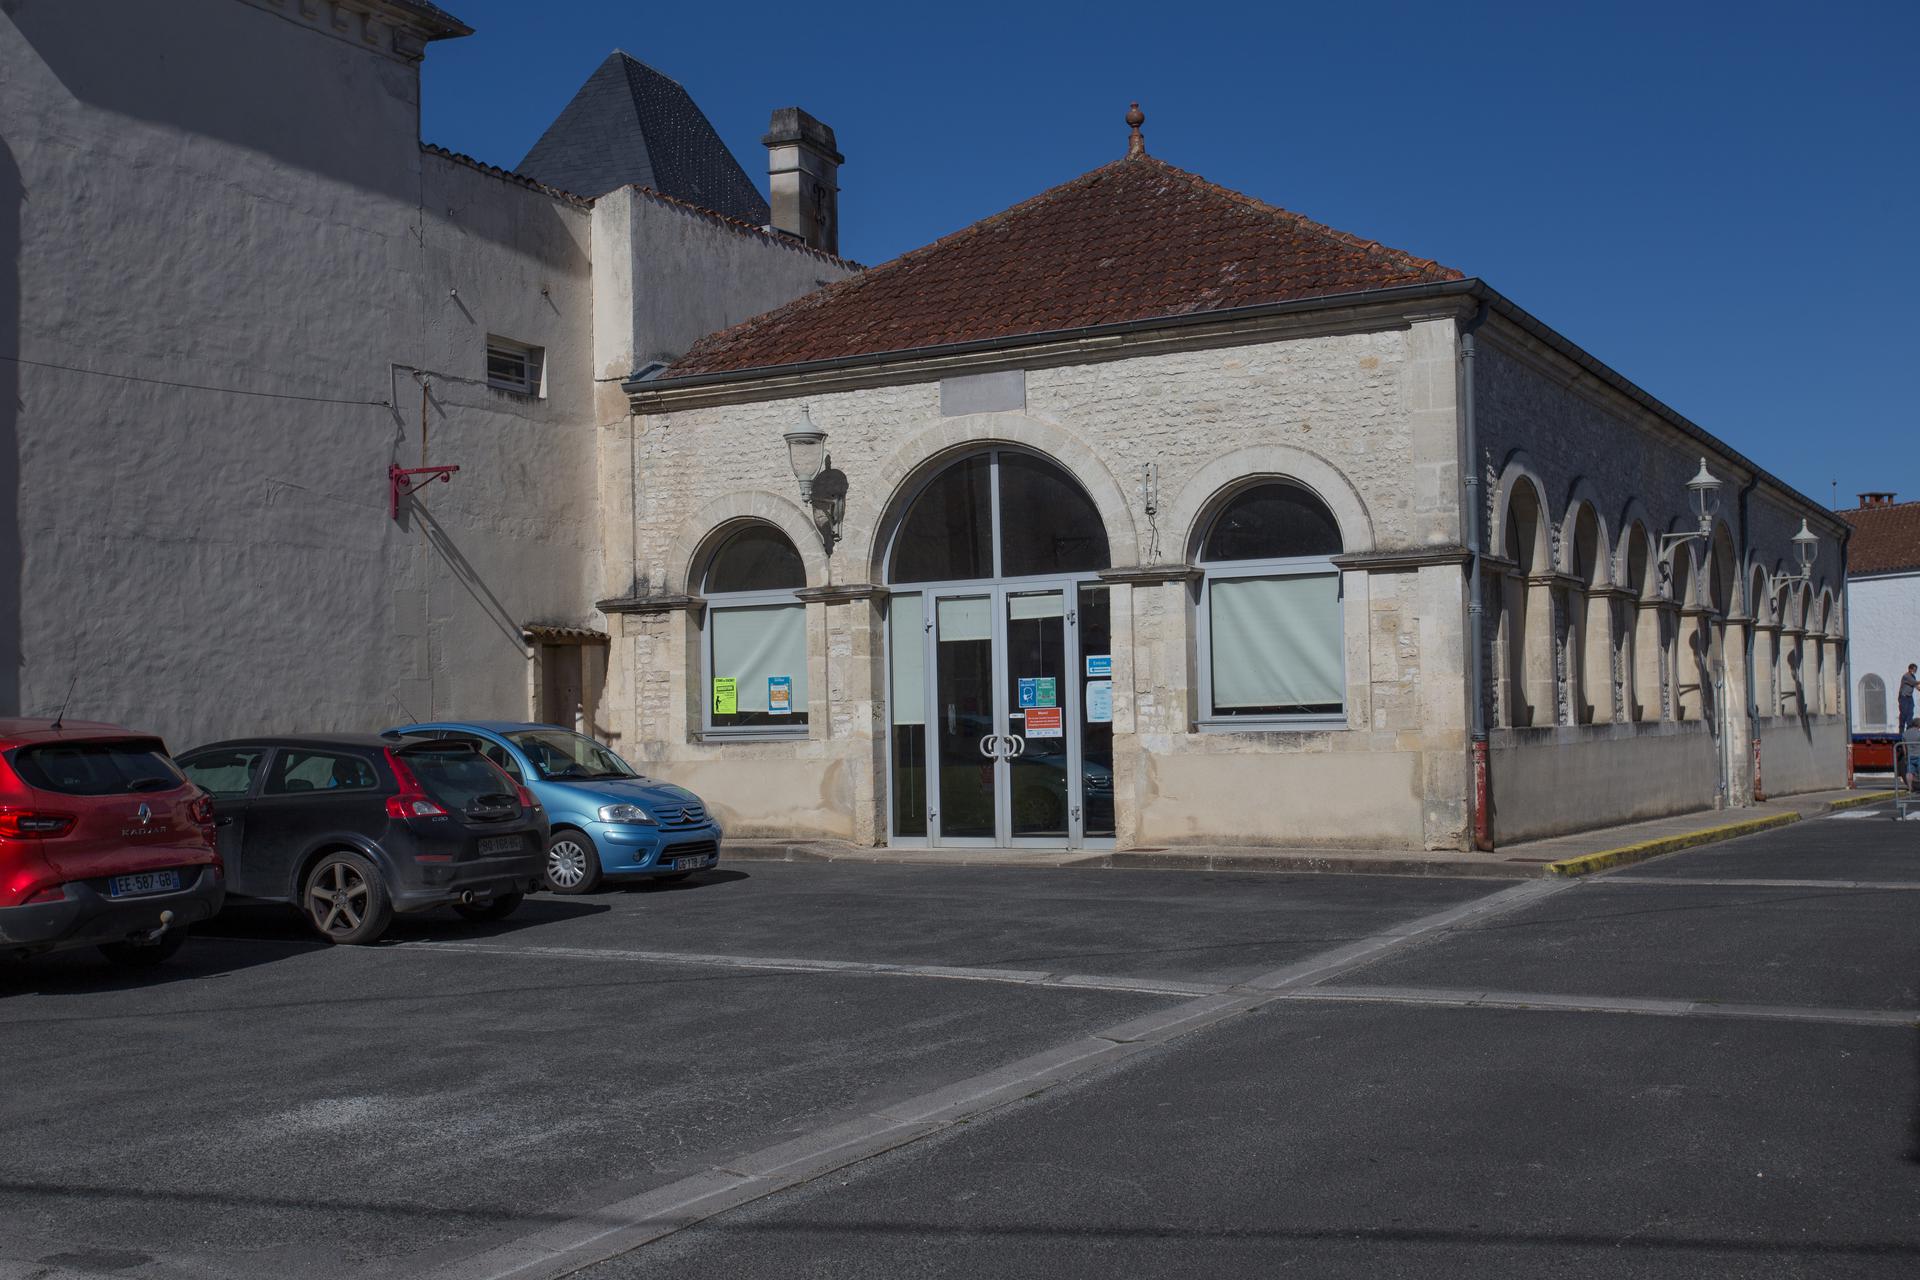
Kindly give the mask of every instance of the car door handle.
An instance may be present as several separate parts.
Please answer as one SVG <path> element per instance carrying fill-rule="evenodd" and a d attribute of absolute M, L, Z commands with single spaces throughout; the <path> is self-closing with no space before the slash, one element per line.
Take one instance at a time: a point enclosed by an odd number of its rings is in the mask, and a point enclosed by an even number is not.
<path fill-rule="evenodd" d="M 214 821 L 214 825 L 218 827 L 228 826 L 232 825 L 234 820 L 232 816 L 217 816 Z"/>

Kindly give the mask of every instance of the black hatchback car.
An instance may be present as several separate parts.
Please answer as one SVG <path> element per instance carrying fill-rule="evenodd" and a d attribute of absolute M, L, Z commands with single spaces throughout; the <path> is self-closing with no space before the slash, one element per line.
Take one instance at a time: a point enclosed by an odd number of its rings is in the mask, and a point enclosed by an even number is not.
<path fill-rule="evenodd" d="M 176 761 L 188 778 L 211 795 L 219 849 L 227 868 L 228 898 L 296 904 L 321 935 L 336 943 L 367 943 L 382 935 L 394 914 L 450 906 L 471 920 L 497 920 L 508 916 L 540 882 L 548 831 L 548 818 L 532 796 L 468 744 L 444 741 L 397 742 L 376 737 L 343 735 L 258 738 L 218 742 L 184 753 Z"/>

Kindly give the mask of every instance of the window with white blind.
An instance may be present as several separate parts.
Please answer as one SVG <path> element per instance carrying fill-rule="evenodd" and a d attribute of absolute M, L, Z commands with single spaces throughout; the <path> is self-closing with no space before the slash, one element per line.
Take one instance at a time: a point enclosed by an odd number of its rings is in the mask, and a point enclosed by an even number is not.
<path fill-rule="evenodd" d="M 1223 505 L 1209 526 L 1199 555 L 1203 572 L 1198 610 L 1203 725 L 1234 728 L 1336 726 L 1345 724 L 1344 608 L 1340 572 L 1332 560 L 1343 548 L 1336 520 L 1316 495 L 1291 482 L 1269 481 L 1243 488 Z"/>
<path fill-rule="evenodd" d="M 789 539 L 771 526 L 750 523 L 726 538 L 709 560 L 701 590 L 707 602 L 702 650 L 703 728 L 711 736 L 805 736 L 808 723 L 808 688 L 805 607 L 795 594 L 805 583 L 804 565 Z"/>
<path fill-rule="evenodd" d="M 487 340 L 487 382 L 495 389 L 533 396 L 544 396 L 544 349 L 527 345 L 490 334 Z"/>

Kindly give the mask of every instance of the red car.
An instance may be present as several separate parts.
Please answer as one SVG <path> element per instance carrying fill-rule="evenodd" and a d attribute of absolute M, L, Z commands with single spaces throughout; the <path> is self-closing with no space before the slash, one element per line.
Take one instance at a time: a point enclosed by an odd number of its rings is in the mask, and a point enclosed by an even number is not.
<path fill-rule="evenodd" d="M 222 863 L 216 849 L 212 800 L 174 767 L 160 738 L 107 724 L 0 718 L 0 957 L 25 957 L 60 949 L 97 946 L 111 962 L 141 966 L 161 963 L 181 947 L 189 926 L 219 911 L 226 893 Z"/>

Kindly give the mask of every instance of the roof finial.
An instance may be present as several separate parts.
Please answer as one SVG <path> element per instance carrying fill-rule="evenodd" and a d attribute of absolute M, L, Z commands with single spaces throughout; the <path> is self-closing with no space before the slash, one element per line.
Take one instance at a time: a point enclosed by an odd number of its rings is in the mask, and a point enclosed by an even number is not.
<path fill-rule="evenodd" d="M 1145 155 L 1144 139 L 1141 130 L 1145 117 L 1138 102 L 1133 102 L 1125 118 L 1131 130 L 1128 141 L 1127 154 L 1130 157 Z"/>

